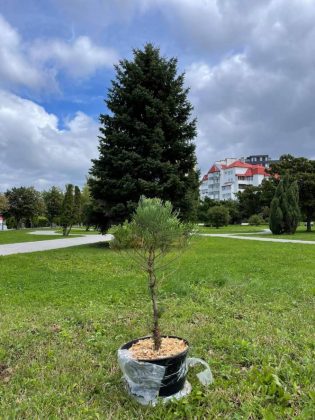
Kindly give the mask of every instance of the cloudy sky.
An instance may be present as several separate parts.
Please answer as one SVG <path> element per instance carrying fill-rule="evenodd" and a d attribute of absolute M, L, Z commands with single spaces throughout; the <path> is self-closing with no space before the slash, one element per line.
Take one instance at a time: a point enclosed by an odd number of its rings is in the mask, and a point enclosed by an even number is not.
<path fill-rule="evenodd" d="M 71 182 L 82 186 L 92 158 L 97 157 L 98 114 L 107 112 L 103 101 L 114 74 L 112 65 L 124 57 L 131 57 L 131 48 L 142 47 L 147 40 L 159 46 L 163 55 L 179 57 L 179 71 L 186 71 L 186 85 L 191 87 L 190 96 L 198 122 L 197 155 L 200 169 L 203 173 L 214 160 L 226 157 L 236 157 L 264 153 L 276 158 L 284 152 L 315 159 L 315 0 L 65 0 L 0 0 L 0 192 L 12 186 L 32 185 L 40 189 Z"/>

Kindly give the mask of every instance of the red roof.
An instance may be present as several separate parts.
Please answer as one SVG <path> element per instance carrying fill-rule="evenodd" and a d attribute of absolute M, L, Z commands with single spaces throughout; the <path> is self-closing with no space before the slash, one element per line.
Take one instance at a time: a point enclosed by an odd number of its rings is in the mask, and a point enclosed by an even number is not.
<path fill-rule="evenodd" d="M 209 169 L 208 173 L 213 173 L 218 172 L 220 171 L 218 167 L 215 165 L 211 165 L 213 166 Z"/>
<path fill-rule="evenodd" d="M 243 162 L 239 160 L 236 161 L 229 165 L 220 164 L 221 169 L 226 170 L 224 169 L 237 168 L 245 168 L 247 169 L 245 173 L 241 174 L 237 174 L 234 176 L 240 177 L 238 176 L 243 176 L 264 175 L 262 176 L 267 177 L 271 176 L 266 171 L 264 166 L 260 165 L 255 165 Z M 208 174 L 213 173 L 221 171 L 220 170 L 218 166 L 214 164 L 209 170 L 207 174 L 203 177 L 202 181 L 208 180 Z"/>
<path fill-rule="evenodd" d="M 254 167 L 255 165 L 250 164 L 242 162 L 243 161 L 238 160 L 229 165 L 225 168 L 223 169 L 228 169 L 236 167 L 246 168 L 250 168 Z M 255 166 L 260 166 L 261 165 L 257 165 Z"/>
<path fill-rule="evenodd" d="M 264 177 L 271 176 L 264 170 L 266 169 L 262 166 L 258 166 L 255 168 L 256 167 L 250 168 L 248 168 L 246 172 L 242 174 L 237 174 L 235 175 L 239 177 L 242 176 L 246 176 L 261 175 L 266 176 Z"/>
<path fill-rule="evenodd" d="M 261 175 L 266 176 L 264 177 L 270 176 L 266 171 L 264 166 L 260 165 L 255 165 L 246 163 L 239 160 L 238 160 L 227 166 L 225 169 L 236 168 L 247 168 L 247 171 L 243 174 L 236 174 L 236 176 L 246 176 Z"/>

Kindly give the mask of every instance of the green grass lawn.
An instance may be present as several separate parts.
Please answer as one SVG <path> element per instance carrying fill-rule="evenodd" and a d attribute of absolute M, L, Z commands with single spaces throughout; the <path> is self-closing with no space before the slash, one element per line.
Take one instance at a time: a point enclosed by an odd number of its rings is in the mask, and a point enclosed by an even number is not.
<path fill-rule="evenodd" d="M 224 234 L 238 234 L 245 235 L 249 233 L 259 237 L 267 237 L 278 239 L 306 240 L 315 241 L 315 229 L 311 232 L 306 232 L 305 226 L 300 225 L 294 235 L 290 235 L 282 234 L 284 235 L 263 234 L 261 232 L 266 229 L 270 229 L 268 225 L 252 226 L 228 225 L 218 229 L 211 227 L 202 226 L 198 226 L 198 232 L 203 233 L 217 234 L 215 233 Z"/>
<path fill-rule="evenodd" d="M 256 234 L 252 236 L 254 236 L 270 238 L 279 239 L 299 240 L 314 241 L 315 243 L 315 232 L 298 232 L 292 235 L 284 234 L 280 235 L 266 234 Z"/>
<path fill-rule="evenodd" d="M 231 225 L 227 225 L 229 226 L 224 226 L 219 228 L 204 226 L 197 226 L 197 228 L 198 232 L 203 233 L 220 233 L 218 234 L 233 233 L 237 234 L 240 233 L 250 233 L 261 232 L 265 229 L 269 229 L 268 225 L 253 226 Z"/>
<path fill-rule="evenodd" d="M 73 234 L 78 235 L 86 235 L 99 234 L 99 232 L 92 229 L 88 231 L 83 227 L 82 228 L 78 227 L 74 227 L 73 229 L 72 227 L 70 234 L 73 235 Z M 56 229 L 56 232 L 62 233 L 62 229 L 58 228 L 60 229 Z"/>
<path fill-rule="evenodd" d="M 315 344 L 314 335 L 315 313 L 315 249 L 301 244 L 287 244 L 241 241 L 223 238 L 195 237 L 191 247 L 183 256 L 176 271 L 162 281 L 160 297 L 163 314 L 161 321 L 162 332 L 186 337 L 191 345 L 190 355 L 204 358 L 210 364 L 215 380 L 214 384 L 207 388 L 200 385 L 195 376 L 197 369 L 188 374 L 194 390 L 189 396 L 177 402 L 152 408 L 140 406 L 129 397 L 124 388 L 116 359 L 117 348 L 124 342 L 149 333 L 151 305 L 148 298 L 146 281 L 125 259 L 102 245 L 91 245 L 39 253 L 0 257 L 0 418 L 91 419 L 278 419 L 313 419 L 315 410 L 314 368 Z"/>
<path fill-rule="evenodd" d="M 33 235 L 29 233 L 34 231 L 37 229 L 23 229 L 19 230 L 14 230 L 0 231 L 0 244 L 6 244 L 26 242 L 40 241 L 45 240 L 49 240 L 67 238 L 62 236 L 52 235 L 46 234 L 48 235 Z M 84 233 L 82 233 L 75 231 L 72 233 L 75 233 L 77 237 Z M 38 230 L 51 230 L 42 228 Z"/>
<path fill-rule="evenodd" d="M 259 234 L 254 236 L 258 236 L 269 237 L 280 239 L 300 240 L 304 240 L 315 241 L 315 230 L 310 231 L 312 232 L 307 232 L 305 227 L 303 226 L 299 226 L 295 234 L 291 235 L 284 234 L 280 235 L 267 234 L 259 235 Z"/>

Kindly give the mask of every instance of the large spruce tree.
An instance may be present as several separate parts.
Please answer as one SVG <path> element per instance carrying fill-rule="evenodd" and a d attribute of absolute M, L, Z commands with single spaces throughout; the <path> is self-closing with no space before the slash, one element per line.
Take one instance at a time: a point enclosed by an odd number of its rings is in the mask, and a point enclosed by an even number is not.
<path fill-rule="evenodd" d="M 89 185 L 95 202 L 94 209 L 98 216 L 98 225 L 103 232 L 112 224 L 119 223 L 129 218 L 137 206 L 140 196 L 155 197 L 170 201 L 183 220 L 195 218 L 198 201 L 198 175 L 196 168 L 195 145 L 192 141 L 196 135 L 196 121 L 191 118 L 192 106 L 187 98 L 188 90 L 184 86 L 184 74 L 177 75 L 177 62 L 175 58 L 167 59 L 161 56 L 159 49 L 148 43 L 143 50 L 137 49 L 133 50 L 133 60 L 122 60 L 116 67 L 116 76 L 105 100 L 109 113 L 100 115 L 101 128 L 100 129 L 99 158 L 94 160 L 90 173 Z"/>

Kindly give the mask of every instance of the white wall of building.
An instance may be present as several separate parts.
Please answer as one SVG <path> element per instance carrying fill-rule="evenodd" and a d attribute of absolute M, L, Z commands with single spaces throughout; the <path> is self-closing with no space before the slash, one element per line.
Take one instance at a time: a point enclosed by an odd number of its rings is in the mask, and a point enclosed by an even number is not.
<path fill-rule="evenodd" d="M 215 162 L 203 179 L 200 188 L 200 193 L 201 199 L 208 197 L 215 200 L 236 200 L 236 193 L 243 191 L 248 185 L 258 186 L 262 183 L 263 179 L 269 175 L 265 173 L 264 168 L 257 165 L 246 164 L 243 162 L 233 158 L 229 158 L 224 160 Z"/>

